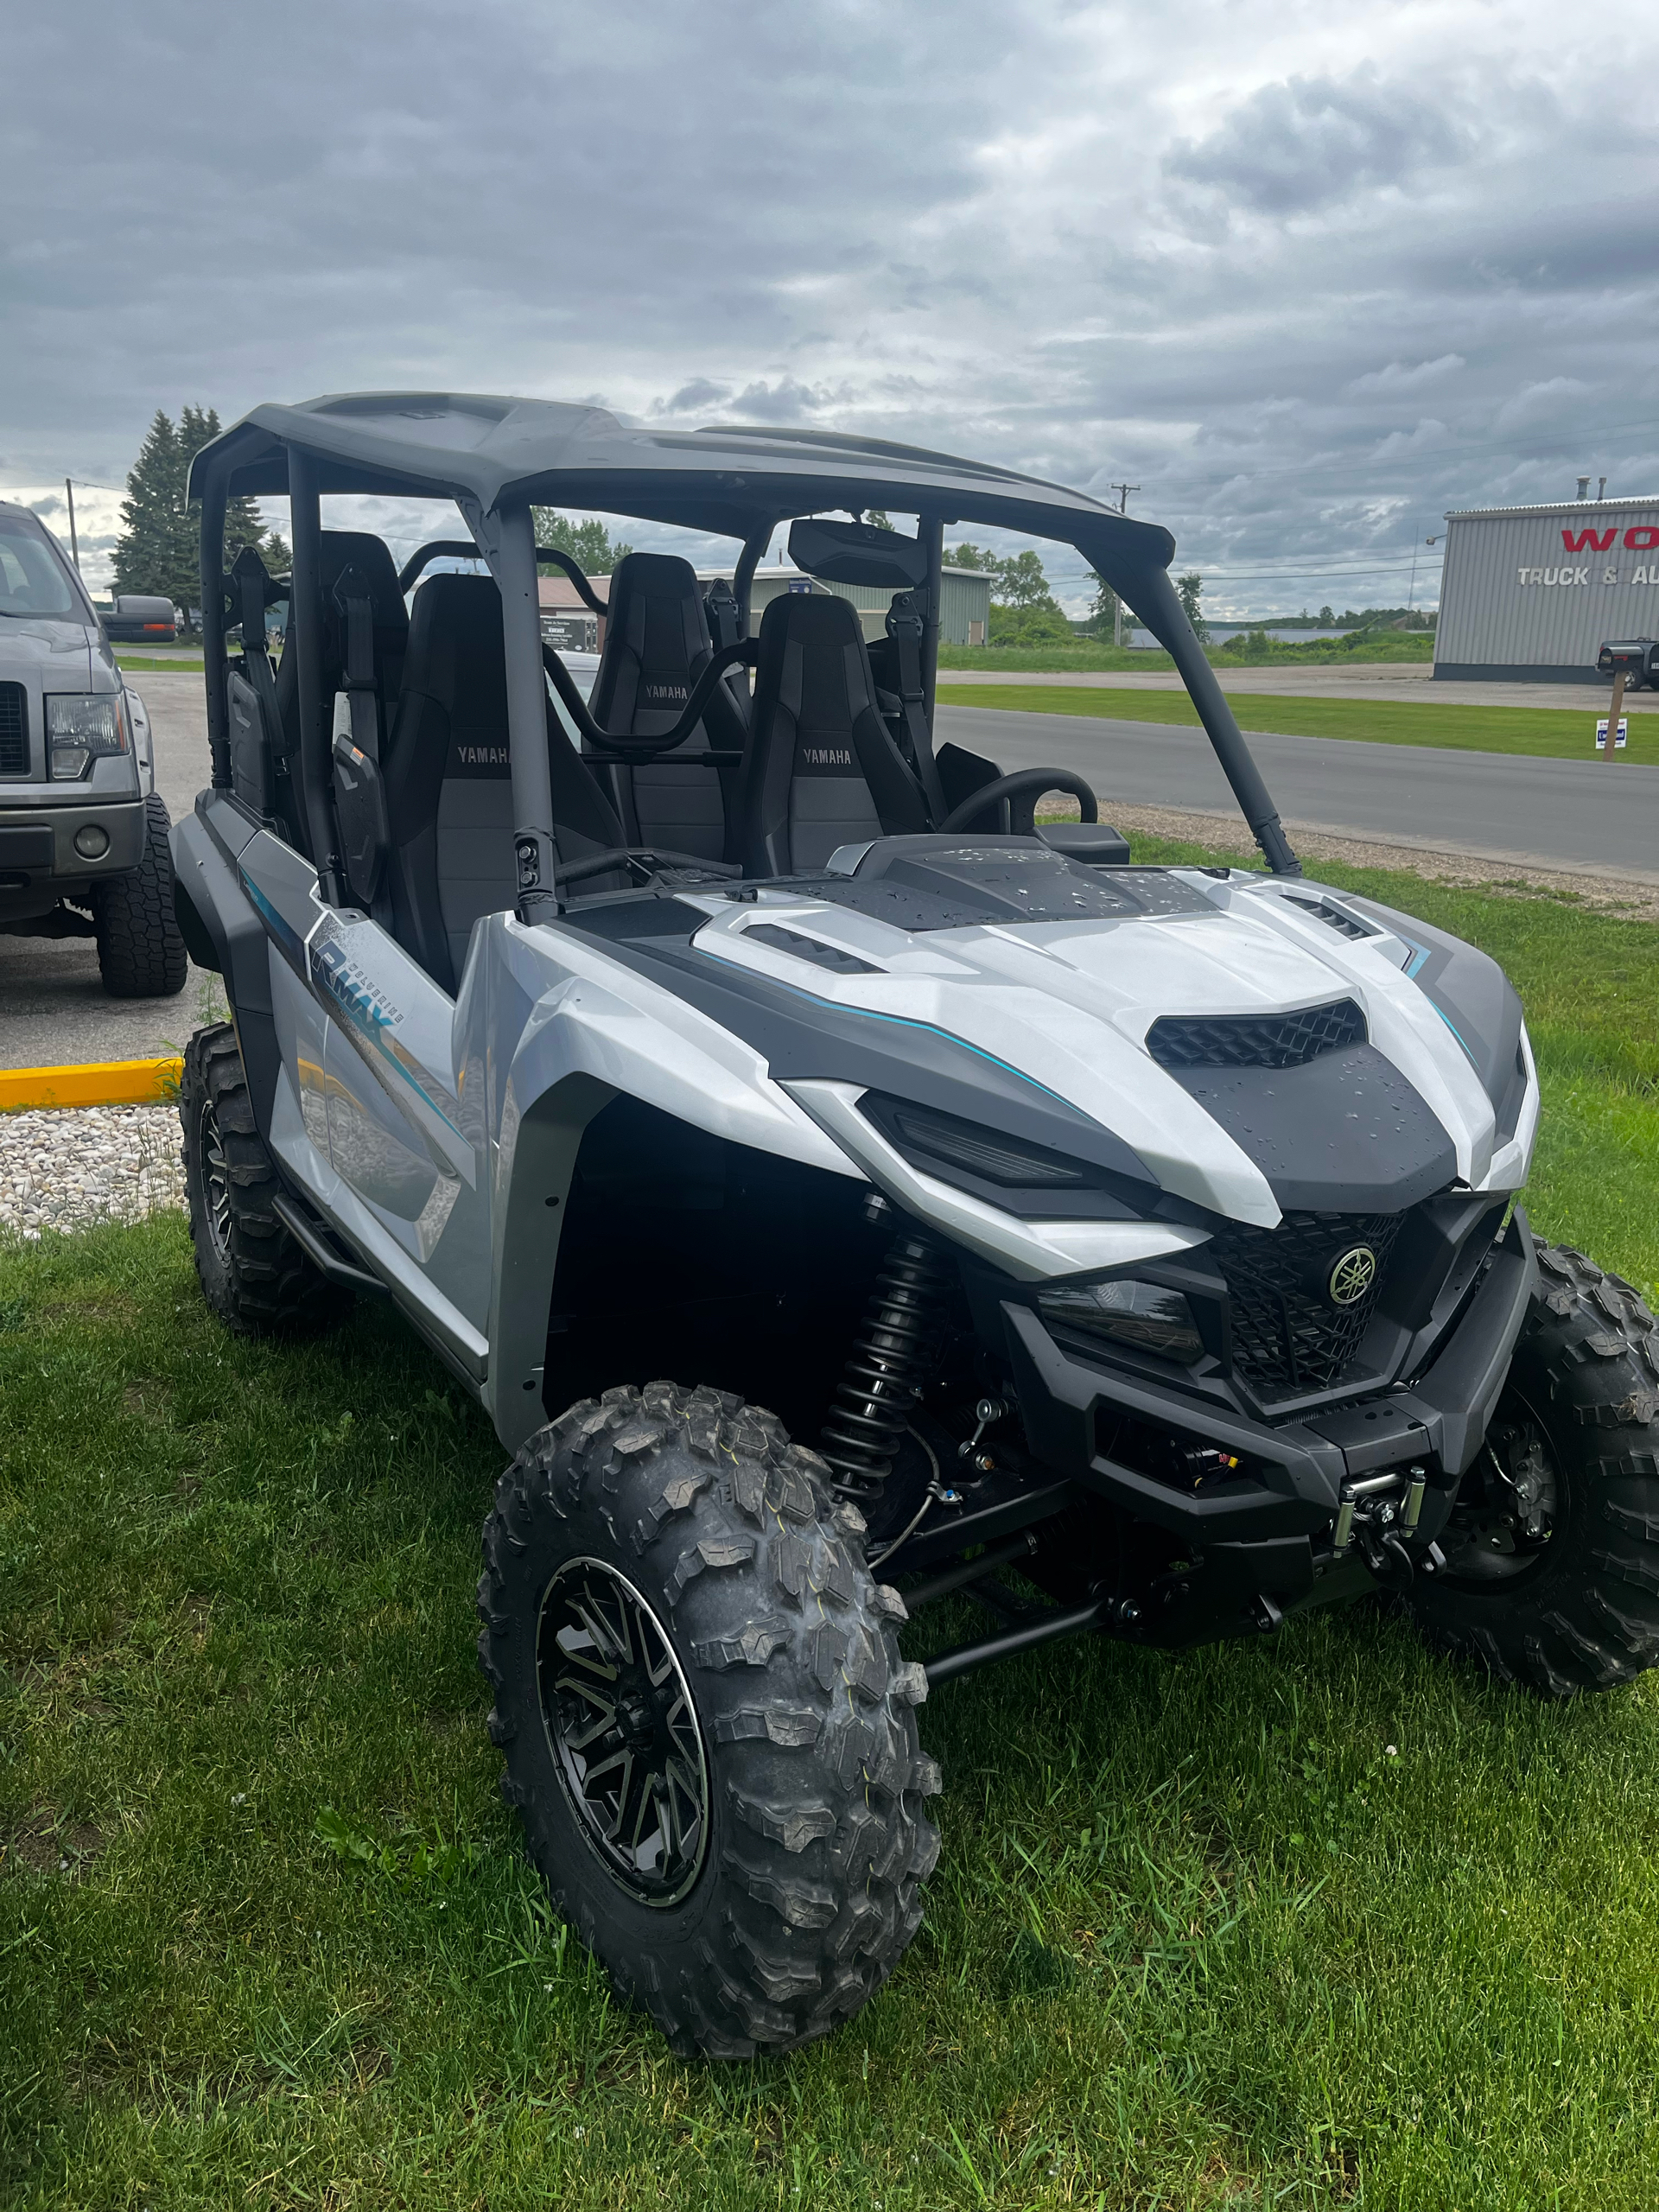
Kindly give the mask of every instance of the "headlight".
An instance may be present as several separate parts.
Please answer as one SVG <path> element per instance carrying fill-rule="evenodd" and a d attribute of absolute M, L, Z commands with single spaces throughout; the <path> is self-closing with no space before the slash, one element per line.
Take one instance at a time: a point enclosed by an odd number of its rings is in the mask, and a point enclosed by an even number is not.
<path fill-rule="evenodd" d="M 1040 1294 L 1037 1306 L 1045 1320 L 1191 1364 L 1200 1357 L 1205 1348 L 1191 1307 L 1184 1294 L 1143 1281 L 1122 1280 L 1076 1287 L 1061 1288 Z"/>
<path fill-rule="evenodd" d="M 94 759 L 122 754 L 130 749 L 125 716 L 120 695 L 47 695 L 45 702 L 50 778 L 54 780 L 79 780 L 90 774 Z"/>

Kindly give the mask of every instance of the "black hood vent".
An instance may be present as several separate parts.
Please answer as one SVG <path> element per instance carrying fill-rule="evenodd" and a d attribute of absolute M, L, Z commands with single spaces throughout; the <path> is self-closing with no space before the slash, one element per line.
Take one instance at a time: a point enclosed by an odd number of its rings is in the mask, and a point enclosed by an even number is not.
<path fill-rule="evenodd" d="M 1368 1042 L 1364 1014 L 1352 999 L 1344 999 L 1322 1007 L 1263 1017 L 1162 1017 L 1154 1022 L 1147 1034 L 1147 1048 L 1153 1059 L 1168 1068 L 1217 1067 L 1258 1067 L 1277 1069 L 1300 1067 L 1329 1052 Z"/>

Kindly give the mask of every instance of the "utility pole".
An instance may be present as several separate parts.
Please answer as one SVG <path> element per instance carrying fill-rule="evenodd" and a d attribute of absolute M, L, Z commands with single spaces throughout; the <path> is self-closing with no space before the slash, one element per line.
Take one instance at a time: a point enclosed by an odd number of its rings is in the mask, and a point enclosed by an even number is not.
<path fill-rule="evenodd" d="M 73 560 L 79 574 L 79 569 L 78 544 L 73 497 L 73 486 L 71 479 L 66 478 L 66 492 Z"/>
<path fill-rule="evenodd" d="M 1121 649 L 1122 641 L 1122 610 L 1121 598 L 1114 591 L 1114 639 L 1115 649 Z M 1114 483 L 1109 486 L 1120 493 L 1120 514 L 1127 514 L 1127 499 L 1131 493 L 1138 493 L 1141 486 L 1123 483 Z"/>
<path fill-rule="evenodd" d="M 1414 588 L 1415 570 L 1419 556 L 1414 544 L 1414 549 L 1408 597 L 1408 613 L 1414 612 Z M 1427 538 L 1425 543 L 1430 549 L 1440 542 L 1440 536 L 1444 533 Z"/>

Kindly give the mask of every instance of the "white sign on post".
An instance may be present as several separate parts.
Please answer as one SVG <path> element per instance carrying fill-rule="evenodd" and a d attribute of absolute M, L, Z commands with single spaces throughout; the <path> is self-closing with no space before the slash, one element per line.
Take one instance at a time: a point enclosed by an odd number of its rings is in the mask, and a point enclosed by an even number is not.
<path fill-rule="evenodd" d="M 1607 741 L 1608 719 L 1603 718 L 1597 721 L 1595 743 L 1597 750 L 1605 752 Z M 1625 749 L 1627 746 L 1628 721 L 1622 715 L 1618 722 L 1614 749 Z"/>

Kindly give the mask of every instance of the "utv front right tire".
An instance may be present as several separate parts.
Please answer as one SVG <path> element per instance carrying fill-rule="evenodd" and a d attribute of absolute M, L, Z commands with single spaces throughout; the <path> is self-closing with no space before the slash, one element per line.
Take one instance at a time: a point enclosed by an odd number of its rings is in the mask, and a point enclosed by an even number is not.
<path fill-rule="evenodd" d="M 939 1850 L 922 1800 L 939 1788 L 937 1765 L 919 1751 L 913 1707 L 926 1693 L 924 1671 L 898 1656 L 903 1600 L 873 1580 L 862 1560 L 861 1516 L 827 1495 L 823 1463 L 790 1442 L 776 1418 L 728 1395 L 658 1382 L 579 1402 L 531 1439 L 500 1481 L 485 1533 L 479 1656 L 495 1694 L 490 1732 L 507 1760 L 504 1787 L 555 1904 L 607 1970 L 620 1999 L 648 2011 L 677 2052 L 735 2060 L 794 2049 L 852 2018 L 891 1974 L 921 1921 L 921 1886 Z"/>
<path fill-rule="evenodd" d="M 321 1330 L 338 1322 L 351 1303 L 350 1293 L 327 1281 L 311 1263 L 271 1206 L 281 1184 L 257 1127 L 234 1027 L 226 1022 L 195 1031 L 186 1050 L 180 1098 L 186 1191 L 197 1271 L 208 1305 L 232 1330 L 247 1335 Z"/>

